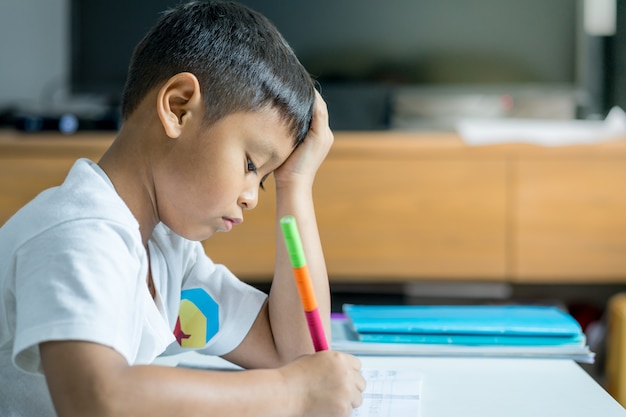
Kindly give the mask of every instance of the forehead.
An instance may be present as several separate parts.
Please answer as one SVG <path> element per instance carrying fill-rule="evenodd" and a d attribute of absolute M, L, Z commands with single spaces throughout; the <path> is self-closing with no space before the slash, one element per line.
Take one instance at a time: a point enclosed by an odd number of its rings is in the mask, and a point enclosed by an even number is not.
<path fill-rule="evenodd" d="M 268 107 L 257 111 L 237 113 L 233 116 L 238 116 L 234 122 L 245 131 L 245 136 L 250 139 L 249 143 L 255 150 L 264 154 L 272 161 L 280 163 L 284 161 L 291 153 L 295 145 L 295 139 L 291 130 L 285 121 L 275 109 Z"/>

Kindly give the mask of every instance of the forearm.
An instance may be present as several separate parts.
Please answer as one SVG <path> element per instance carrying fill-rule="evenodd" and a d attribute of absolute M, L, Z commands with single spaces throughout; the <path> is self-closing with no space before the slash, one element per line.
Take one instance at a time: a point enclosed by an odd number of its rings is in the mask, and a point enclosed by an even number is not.
<path fill-rule="evenodd" d="M 263 415 L 282 416 L 291 416 L 296 415 L 291 404 L 292 398 L 280 373 L 276 370 L 257 370 L 241 372 L 217 372 L 153 366 L 138 366 L 127 368 L 128 378 L 119 378 L 120 381 L 125 381 L 133 395 L 123 399 L 124 409 L 130 404 L 136 406 L 136 413 L 130 413 L 138 416 L 143 415 L 152 417 L 180 415 L 191 416 L 259 416 Z M 242 402 L 242 395 L 246 400 Z"/>
<path fill-rule="evenodd" d="M 330 341 L 330 299 L 328 277 L 314 209 L 312 187 L 306 186 L 298 188 L 288 189 L 291 184 L 283 189 L 277 189 L 276 252 L 275 275 L 270 292 L 269 311 L 272 330 L 277 349 L 281 356 L 288 359 L 307 353 L 313 352 L 311 339 L 306 323 L 303 307 L 298 292 L 289 258 L 287 253 L 279 223 L 280 219 L 286 215 L 293 215 L 296 219 L 302 241 L 306 259 L 317 301 L 320 315 L 322 319 L 327 337 Z"/>
<path fill-rule="evenodd" d="M 273 173 L 276 184 L 277 213 L 276 226 L 276 251 L 275 274 L 269 298 L 269 319 L 276 350 L 281 358 L 288 361 L 300 355 L 313 352 L 313 347 L 306 320 L 282 234 L 279 221 L 284 215 L 291 215 L 295 217 L 299 230 L 308 267 L 319 310 L 323 323 L 328 341 L 330 341 L 330 295 L 328 277 L 313 204 L 313 183 L 319 168 L 331 148 L 334 138 L 328 123 L 328 115 L 326 104 L 317 92 L 310 129 L 306 138 L 293 152 L 281 167 Z"/>
<path fill-rule="evenodd" d="M 360 373 L 360 364 L 355 357 L 337 352 L 325 352 L 315 355 L 308 355 L 280 368 L 245 371 L 210 371 L 150 365 L 129 366 L 125 359 L 113 349 L 95 343 L 72 341 L 44 343 L 40 345 L 41 359 L 46 380 L 57 414 L 61 417 L 88 416 L 100 417 L 119 416 L 155 417 L 164 416 L 228 416 L 247 417 L 268 416 L 279 417 L 314 416 L 348 416 L 352 408 L 360 404 L 364 381 Z"/>
<path fill-rule="evenodd" d="M 126 415 L 155 417 L 180 415 L 191 416 L 296 416 L 301 412 L 302 398 L 297 391 L 298 383 L 290 384 L 286 382 L 283 369 L 270 369 L 236 372 L 217 372 L 151 365 L 141 366 L 129 366 L 121 355 L 108 347 L 92 343 L 67 341 L 41 344 L 42 360 L 47 383 L 59 417 L 80 416 L 121 416 Z"/>

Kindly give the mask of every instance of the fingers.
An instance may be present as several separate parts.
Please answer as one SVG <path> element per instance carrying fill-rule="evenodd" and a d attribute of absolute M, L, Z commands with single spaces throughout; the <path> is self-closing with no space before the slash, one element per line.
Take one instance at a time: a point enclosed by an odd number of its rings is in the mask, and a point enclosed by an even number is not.
<path fill-rule="evenodd" d="M 358 374 L 355 378 L 356 385 L 356 390 L 353 397 L 351 404 L 353 409 L 357 408 L 361 406 L 363 402 L 363 392 L 365 391 L 367 383 L 365 379 L 359 369 Z"/>
<path fill-rule="evenodd" d="M 315 176 L 319 168 L 329 152 L 335 139 L 328 123 L 329 118 L 326 104 L 320 94 L 316 91 L 316 97 L 313 109 L 313 116 L 310 128 L 304 141 L 292 153 L 279 169 L 274 172 L 274 177 L 276 181 L 276 185 L 283 184 L 291 184 L 294 178 L 298 178 L 303 179 L 306 186 L 312 185 Z"/>
<path fill-rule="evenodd" d="M 357 358 L 353 356 L 349 356 L 353 361 L 353 368 L 357 375 L 355 377 L 355 384 L 357 391 L 352 403 L 352 407 L 355 408 L 359 407 L 363 401 L 363 395 L 362 395 L 366 388 L 367 383 L 361 372 L 361 361 Z"/>
<path fill-rule="evenodd" d="M 329 122 L 329 115 L 327 105 L 320 93 L 316 91 L 316 98 L 313 110 L 313 115 L 310 130 L 309 132 L 321 137 L 325 137 L 329 138 L 329 141 L 333 142 L 333 134 L 330 127 Z"/>
<path fill-rule="evenodd" d="M 312 120 L 308 135 L 309 138 L 304 141 L 309 142 L 309 146 L 314 146 L 319 148 L 322 155 L 325 157 L 331 147 L 334 140 L 334 136 L 329 125 L 329 115 L 326 103 L 318 91 L 315 91 L 316 98 L 314 103 Z"/>
<path fill-rule="evenodd" d="M 367 383 L 361 373 L 361 364 L 359 359 L 351 355 L 334 351 L 324 351 L 309 356 L 303 357 L 288 366 L 294 386 L 299 385 L 304 388 L 298 391 L 304 393 L 303 401 L 302 414 L 308 417 L 345 416 L 350 416 L 354 408 L 359 407 L 362 403 L 362 394 Z"/>
<path fill-rule="evenodd" d="M 319 92 L 315 89 L 315 100 L 313 108 L 313 115 L 312 122 L 310 130 L 318 132 L 320 131 L 329 125 L 329 118 L 328 111 L 326 103 Z"/>
<path fill-rule="evenodd" d="M 366 381 L 361 372 L 361 361 L 356 356 L 341 353 L 339 359 L 344 363 L 348 373 L 344 382 L 350 396 L 350 404 L 352 409 L 357 408 L 363 403 L 363 393 L 366 387 Z"/>

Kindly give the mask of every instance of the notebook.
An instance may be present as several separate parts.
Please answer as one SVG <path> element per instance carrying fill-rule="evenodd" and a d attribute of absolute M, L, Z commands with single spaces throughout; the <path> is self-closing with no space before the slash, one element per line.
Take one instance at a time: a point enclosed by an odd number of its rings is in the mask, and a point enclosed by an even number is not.
<path fill-rule="evenodd" d="M 545 306 L 505 305 L 451 306 L 419 306 L 407 305 L 391 306 L 346 304 L 343 308 L 349 324 L 360 340 L 366 342 L 461 344 L 539 345 L 564 344 L 585 344 L 585 338 L 580 325 L 572 316 L 555 307 Z"/>
<path fill-rule="evenodd" d="M 370 341 L 366 342 L 359 340 L 359 336 L 354 332 L 344 315 L 335 314 L 331 322 L 332 328 L 332 349 L 339 351 L 365 356 L 415 356 L 440 357 L 444 356 L 463 357 L 495 357 L 518 358 L 536 358 L 569 359 L 582 363 L 594 363 L 595 355 L 584 342 L 546 345 L 535 345 L 471 344 L 451 343 L 449 339 L 442 343 L 406 343 L 385 341 L 381 342 Z"/>

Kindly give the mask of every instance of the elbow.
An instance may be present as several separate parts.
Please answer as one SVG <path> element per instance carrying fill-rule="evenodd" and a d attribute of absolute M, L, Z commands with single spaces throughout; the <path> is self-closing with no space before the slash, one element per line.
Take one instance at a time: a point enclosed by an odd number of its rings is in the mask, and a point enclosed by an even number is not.
<path fill-rule="evenodd" d="M 55 411 L 59 417 L 82 417 L 86 416 L 97 417 L 115 417 L 129 414 L 127 409 L 129 405 L 124 400 L 116 389 L 104 385 L 93 381 L 84 384 L 82 388 L 74 391 L 60 398 L 57 395 L 54 400 Z"/>

